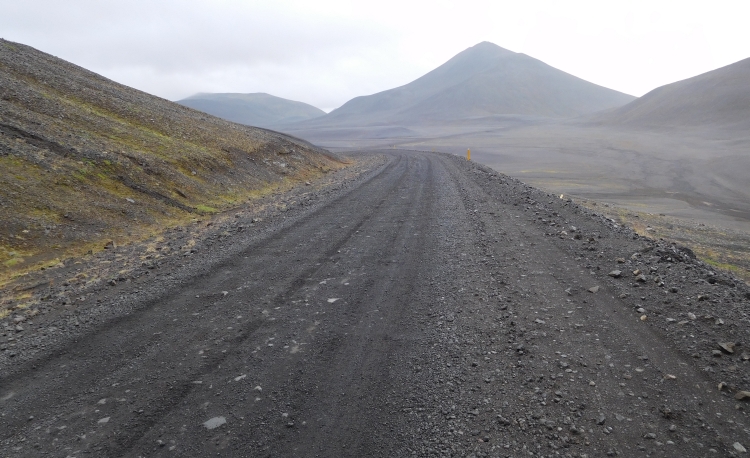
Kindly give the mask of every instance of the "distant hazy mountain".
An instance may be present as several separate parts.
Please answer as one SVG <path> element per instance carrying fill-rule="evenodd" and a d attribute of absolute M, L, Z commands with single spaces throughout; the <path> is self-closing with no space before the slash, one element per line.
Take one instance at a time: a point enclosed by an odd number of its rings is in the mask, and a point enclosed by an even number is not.
<path fill-rule="evenodd" d="M 663 86 L 624 106 L 610 112 L 594 116 L 606 124 L 619 124 L 645 127 L 696 126 L 721 127 L 744 129 L 750 128 L 750 58 L 685 80 Z"/>
<path fill-rule="evenodd" d="M 307 104 L 278 97 L 263 93 L 251 93 L 247 94 L 231 93 L 200 93 L 176 102 L 178 103 L 230 121 L 246 125 L 266 127 L 276 125 L 307 120 L 325 115 L 324 111 Z"/>
<path fill-rule="evenodd" d="M 409 125 L 432 121 L 448 121 L 468 118 L 510 114 L 557 117 L 575 116 L 620 106 L 632 101 L 634 97 L 593 84 L 554 68 L 534 58 L 507 50 L 488 42 L 482 42 L 460 53 L 439 67 L 407 85 L 368 96 L 357 97 L 323 117 L 302 124 L 306 127 L 339 125 L 344 126 L 357 126 L 390 124 Z"/>

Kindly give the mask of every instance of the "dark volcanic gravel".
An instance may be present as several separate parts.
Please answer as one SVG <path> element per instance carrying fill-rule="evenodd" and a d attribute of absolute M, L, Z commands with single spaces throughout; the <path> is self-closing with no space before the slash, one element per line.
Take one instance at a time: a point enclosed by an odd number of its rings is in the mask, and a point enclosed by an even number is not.
<path fill-rule="evenodd" d="M 14 315 L 3 320 L 0 338 L 0 456 L 459 456 L 463 457 L 742 456 L 750 445 L 746 401 L 734 398 L 750 388 L 748 325 L 750 293 L 744 284 L 695 260 L 688 249 L 644 238 L 571 202 L 545 193 L 482 166 L 453 156 L 415 152 L 386 151 L 364 157 L 360 176 L 331 175 L 338 182 L 274 210 L 255 223 L 247 212 L 217 220 L 195 246 L 141 267 L 130 277 L 90 288 L 80 301 L 52 303 L 38 316 Z"/>

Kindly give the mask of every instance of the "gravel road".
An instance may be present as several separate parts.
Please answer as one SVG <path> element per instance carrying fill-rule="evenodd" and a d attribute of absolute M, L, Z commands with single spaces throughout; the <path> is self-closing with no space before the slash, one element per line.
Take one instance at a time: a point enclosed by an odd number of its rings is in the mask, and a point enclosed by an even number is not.
<path fill-rule="evenodd" d="M 223 256 L 192 256 L 193 274 L 177 278 L 163 271 L 101 292 L 96 310 L 130 310 L 110 316 L 81 307 L 68 338 L 53 332 L 71 323 L 56 315 L 35 318 L 34 336 L 25 336 L 15 358 L 0 357 L 0 456 L 246 456 L 250 457 L 417 456 L 534 457 L 665 456 L 675 457 L 744 456 L 750 444 L 747 411 L 740 393 L 749 388 L 747 347 L 749 298 L 748 287 L 692 258 L 689 250 L 644 238 L 565 199 L 539 191 L 485 167 L 450 155 L 382 150 L 380 162 L 357 179 L 282 218 L 264 230 L 240 239 L 225 238 Z M 5 324 L 2 340 L 13 339 L 17 331 Z"/>

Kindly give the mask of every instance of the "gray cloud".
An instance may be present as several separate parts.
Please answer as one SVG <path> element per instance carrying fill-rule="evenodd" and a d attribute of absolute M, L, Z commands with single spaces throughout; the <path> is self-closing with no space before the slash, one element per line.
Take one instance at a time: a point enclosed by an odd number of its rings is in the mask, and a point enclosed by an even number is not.
<path fill-rule="evenodd" d="M 7 39 L 22 42 L 87 68 L 122 83 L 173 100 L 199 92 L 266 92 L 332 110 L 351 98 L 403 85 L 437 66 L 465 48 L 485 40 L 533 56 L 586 80 L 638 96 L 657 86 L 688 77 L 750 56 L 750 30 L 744 22 L 748 8 L 743 0 L 717 0 L 711 8 L 685 3 L 674 9 L 673 3 L 636 0 L 622 4 L 583 0 L 564 2 L 545 0 L 514 1 L 464 0 L 460 3 L 441 0 L 381 0 L 374 2 L 339 0 L 156 0 L 0 0 L 0 35 Z"/>
<path fill-rule="evenodd" d="M 324 108 L 333 108 L 343 103 L 342 97 L 352 97 L 360 94 L 361 85 L 351 85 L 337 80 L 336 69 L 349 63 L 351 72 L 370 65 L 373 56 L 393 39 L 386 29 L 359 23 L 353 24 L 334 22 L 326 17 L 298 15 L 287 9 L 256 5 L 252 2 L 146 1 L 141 0 L 122 3 L 87 0 L 60 2 L 33 0 L 13 3 L 5 20 L 0 19 L 5 38 L 25 43 L 103 74 L 111 78 L 170 99 L 181 98 L 200 91 L 268 92 L 305 101 Z"/>

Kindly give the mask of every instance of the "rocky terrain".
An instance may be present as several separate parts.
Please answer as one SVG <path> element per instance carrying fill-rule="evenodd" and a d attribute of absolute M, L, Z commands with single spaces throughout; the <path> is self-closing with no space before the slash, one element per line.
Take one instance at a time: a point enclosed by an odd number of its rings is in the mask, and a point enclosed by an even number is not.
<path fill-rule="evenodd" d="M 322 139 L 330 134 L 339 147 L 353 140 L 392 146 L 336 155 L 289 135 L 234 124 L 123 86 L 31 48 L 0 39 L 0 431 L 0 456 L 437 456 L 454 457 L 745 456 L 750 445 L 750 287 L 723 269 L 746 238 L 727 238 L 719 261 L 702 262 L 690 248 L 662 239 L 680 223 L 663 218 L 715 215 L 717 227 L 743 227 L 748 211 L 740 153 L 746 139 L 725 123 L 717 130 L 699 116 L 721 121 L 727 102 L 693 116 L 663 97 L 688 101 L 688 93 L 721 89 L 709 100 L 745 100 L 726 95 L 743 84 L 745 62 L 667 88 L 608 114 L 628 122 L 541 118 L 573 115 L 626 103 L 625 97 L 485 42 L 407 86 L 353 101 L 325 118 L 343 120 L 338 125 L 308 124 Z M 675 125 L 632 126 L 638 116 L 655 117 L 668 107 L 688 116 Z M 463 153 L 469 138 L 476 146 L 473 156 L 494 168 L 447 154 L 393 149 L 393 144 Z M 455 107 L 451 122 L 382 125 L 382 121 L 440 116 Z M 631 198 L 629 210 L 568 196 L 572 195 Z M 637 213 L 634 207 L 659 204 L 680 215 Z M 496 170 L 507 170 L 564 193 L 545 191 Z M 517 99 L 520 82 L 545 89 Z M 588 97 L 559 98 L 559 86 Z M 711 233 L 691 226 L 681 232 L 707 238 Z"/>
<path fill-rule="evenodd" d="M 314 178 L 344 166 L 339 158 L 304 141 L 278 133 L 234 124 L 119 84 L 57 58 L 21 44 L 0 40 L 0 245 L 0 286 L 15 276 L 56 265 L 67 258 L 101 250 L 110 243 L 118 245 L 156 235 L 166 227 L 179 226 L 197 215 L 211 214 Z M 6 312 L 0 303 L 0 315 Z"/>
<path fill-rule="evenodd" d="M 450 155 L 387 150 L 352 156 L 357 164 L 283 197 L 284 209 L 268 207 L 262 217 L 243 207 L 183 229 L 202 232 L 192 254 L 180 229 L 154 242 L 137 274 L 81 293 L 76 285 L 38 311 L 19 310 L 2 320 L 0 363 L 0 449 L 5 456 L 171 456 L 552 456 L 744 456 L 750 441 L 747 408 L 750 385 L 748 337 L 750 290 L 740 281 L 697 260 L 688 248 L 644 237 L 573 200 L 546 193 L 488 168 Z M 63 273 L 66 278 L 86 269 L 82 263 Z M 91 265 L 108 261 L 99 255 L 90 260 Z"/>

